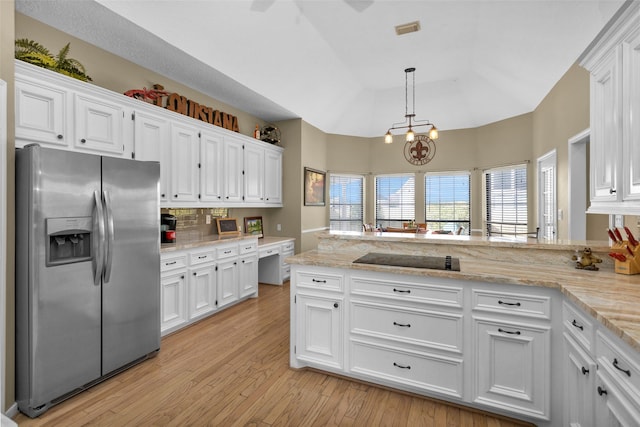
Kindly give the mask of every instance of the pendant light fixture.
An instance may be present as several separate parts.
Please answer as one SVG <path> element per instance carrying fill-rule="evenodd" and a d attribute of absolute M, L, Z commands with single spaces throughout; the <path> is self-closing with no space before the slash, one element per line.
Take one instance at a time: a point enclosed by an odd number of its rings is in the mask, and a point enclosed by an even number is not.
<path fill-rule="evenodd" d="M 394 123 L 385 135 L 384 143 L 391 144 L 393 140 L 392 130 L 403 129 L 407 129 L 405 136 L 406 142 L 411 142 L 415 140 L 415 135 L 414 128 L 422 126 L 430 126 L 428 133 L 429 139 L 434 140 L 438 138 L 438 131 L 434 124 L 431 123 L 427 120 L 415 120 L 415 68 L 411 67 L 404 70 L 405 72 L 405 121 L 400 123 Z M 411 102 L 412 108 L 411 112 L 409 112 L 409 74 L 411 74 L 412 80 Z"/>

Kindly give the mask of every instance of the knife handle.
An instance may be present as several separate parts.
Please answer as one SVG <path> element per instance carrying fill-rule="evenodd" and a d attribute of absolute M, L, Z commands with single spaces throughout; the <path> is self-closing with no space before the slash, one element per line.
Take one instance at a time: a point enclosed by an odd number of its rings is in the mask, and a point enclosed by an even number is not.
<path fill-rule="evenodd" d="M 617 243 L 617 239 L 612 230 L 611 229 L 607 229 L 607 233 L 608 233 L 610 239 L 615 243 Z"/>
<path fill-rule="evenodd" d="M 615 235 L 621 243 L 623 240 L 623 239 L 620 232 L 617 228 L 614 227 L 613 232 L 614 230 Z"/>
<path fill-rule="evenodd" d="M 626 225 L 624 228 L 624 229 L 628 237 L 629 241 L 634 248 L 637 246 L 638 246 L 638 242 L 630 230 Z"/>

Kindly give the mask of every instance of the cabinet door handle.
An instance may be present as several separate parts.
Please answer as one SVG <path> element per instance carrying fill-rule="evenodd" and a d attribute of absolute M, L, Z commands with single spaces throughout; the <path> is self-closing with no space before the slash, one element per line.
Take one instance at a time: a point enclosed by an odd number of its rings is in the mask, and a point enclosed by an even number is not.
<path fill-rule="evenodd" d="M 183 275 L 181 275 L 180 278 L 183 279 L 186 277 Z"/>
<path fill-rule="evenodd" d="M 166 262 L 165 265 L 167 266 L 172 265 L 177 263 L 177 261 L 173 261 L 171 262 Z"/>
<path fill-rule="evenodd" d="M 514 306 L 520 307 L 521 305 L 521 303 L 517 302 L 516 303 L 512 303 L 506 302 L 500 300 L 497 302 L 501 305 Z"/>
<path fill-rule="evenodd" d="M 411 290 L 406 290 L 398 289 L 394 288 L 393 291 L 397 293 L 411 293 Z"/>
<path fill-rule="evenodd" d="M 599 386 L 597 387 L 597 391 L 600 396 L 605 395 L 607 395 L 607 390 Z"/>
<path fill-rule="evenodd" d="M 334 309 L 335 308 L 338 308 L 339 306 L 339 305 L 337 302 L 333 304 Z"/>
<path fill-rule="evenodd" d="M 319 283 L 326 283 L 326 280 L 319 280 L 314 278 L 313 277 L 312 282 Z"/>
<path fill-rule="evenodd" d="M 62 134 L 58 134 L 57 137 L 57 139 L 63 139 L 63 135 Z"/>
<path fill-rule="evenodd" d="M 193 272 L 193 276 L 196 276 L 198 274 L 195 272 Z"/>
<path fill-rule="evenodd" d="M 589 374 L 590 371 L 584 367 L 581 367 L 581 371 L 583 375 L 585 375 Z"/>
<path fill-rule="evenodd" d="M 86 143 L 86 139 L 84 138 L 83 138 L 79 141 L 82 143 Z"/>
<path fill-rule="evenodd" d="M 614 194 L 618 191 L 616 189 L 610 188 L 609 192 L 610 194 Z"/>
<path fill-rule="evenodd" d="M 521 332 L 519 331 L 508 331 L 501 328 L 499 328 L 498 331 L 502 333 L 504 333 L 516 335 L 521 335 Z"/>
<path fill-rule="evenodd" d="M 411 326 L 411 324 L 404 324 L 398 323 L 394 321 L 393 324 L 396 326 L 402 327 L 406 327 L 410 328 Z"/>
<path fill-rule="evenodd" d="M 160 197 L 165 198 L 165 194 L 164 193 L 160 195 L 162 196 Z"/>
<path fill-rule="evenodd" d="M 174 198 L 178 198 L 178 194 L 174 194 Z"/>
<path fill-rule="evenodd" d="M 575 319 L 572 321 L 572 325 L 577 328 L 581 330 L 584 330 L 584 327 L 583 326 L 578 324 Z"/>
<path fill-rule="evenodd" d="M 620 367 L 618 364 L 617 358 L 614 358 L 613 365 L 615 368 L 623 372 L 629 376 L 630 378 L 631 374 L 630 370 L 626 370 Z"/>
<path fill-rule="evenodd" d="M 409 365 L 401 365 L 395 362 L 393 364 L 394 366 L 399 368 L 402 369 L 411 369 L 411 366 Z"/>
<path fill-rule="evenodd" d="M 203 259 L 207 258 L 207 255 L 202 255 L 204 256 L 198 256 L 198 259 Z"/>
<path fill-rule="evenodd" d="M 224 254 L 229 254 L 233 251 L 229 250 L 227 251 L 225 251 Z"/>

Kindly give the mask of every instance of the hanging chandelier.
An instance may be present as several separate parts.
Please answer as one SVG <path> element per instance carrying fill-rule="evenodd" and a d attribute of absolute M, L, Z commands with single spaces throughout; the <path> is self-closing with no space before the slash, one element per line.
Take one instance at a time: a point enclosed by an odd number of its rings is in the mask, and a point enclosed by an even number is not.
<path fill-rule="evenodd" d="M 415 135 L 414 128 L 424 126 L 430 126 L 428 133 L 429 139 L 434 140 L 438 138 L 438 131 L 434 124 L 431 123 L 427 120 L 415 120 L 415 68 L 411 67 L 404 70 L 405 72 L 405 121 L 400 123 L 394 123 L 385 135 L 385 139 L 384 140 L 386 144 L 391 144 L 393 140 L 392 130 L 403 129 L 407 129 L 405 136 L 407 142 L 413 142 L 415 139 Z M 410 113 L 408 109 L 409 103 L 409 91 L 408 87 L 409 83 L 409 74 L 412 74 L 412 84 L 411 99 L 412 109 Z"/>

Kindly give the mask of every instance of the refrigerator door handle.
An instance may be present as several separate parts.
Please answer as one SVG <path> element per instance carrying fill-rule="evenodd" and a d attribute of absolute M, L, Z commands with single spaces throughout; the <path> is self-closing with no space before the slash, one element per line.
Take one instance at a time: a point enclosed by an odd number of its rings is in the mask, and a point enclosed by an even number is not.
<path fill-rule="evenodd" d="M 106 238 L 106 262 L 104 272 L 104 279 L 105 283 L 109 283 L 111 273 L 113 257 L 114 237 L 114 230 L 113 209 L 112 211 L 110 193 L 104 189 L 103 194 L 105 206 L 107 235 Z"/>
<path fill-rule="evenodd" d="M 97 237 L 93 240 L 94 254 L 94 263 L 95 267 L 94 278 L 94 285 L 98 286 L 100 283 L 104 268 L 104 260 L 103 245 L 105 233 L 104 210 L 102 201 L 99 192 L 94 190 L 94 196 L 96 208 L 96 217 L 94 225 L 94 230 L 97 230 Z"/>

